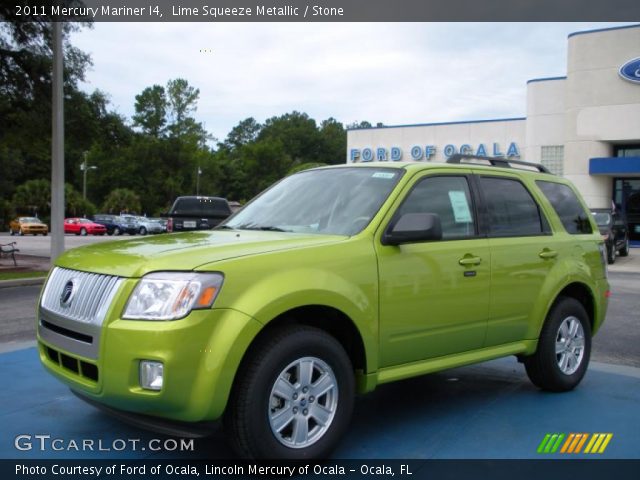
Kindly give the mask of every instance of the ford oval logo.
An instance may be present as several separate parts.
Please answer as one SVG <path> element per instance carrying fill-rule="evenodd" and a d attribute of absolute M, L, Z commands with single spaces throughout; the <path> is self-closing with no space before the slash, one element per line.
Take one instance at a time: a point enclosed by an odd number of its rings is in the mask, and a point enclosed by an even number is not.
<path fill-rule="evenodd" d="M 627 61 L 620 69 L 619 72 L 620 76 L 626 80 L 636 83 L 640 83 L 640 57 Z"/>
<path fill-rule="evenodd" d="M 60 305 L 63 307 L 68 308 L 71 304 L 73 298 L 74 290 L 74 285 L 73 280 L 69 280 L 65 285 L 60 296 Z"/>

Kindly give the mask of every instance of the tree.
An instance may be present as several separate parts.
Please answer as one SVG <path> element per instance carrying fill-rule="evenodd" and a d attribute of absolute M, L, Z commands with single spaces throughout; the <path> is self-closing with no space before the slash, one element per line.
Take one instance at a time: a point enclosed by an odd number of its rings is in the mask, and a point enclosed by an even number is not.
<path fill-rule="evenodd" d="M 220 144 L 221 147 L 231 150 L 238 148 L 251 142 L 255 141 L 262 127 L 253 117 L 242 120 L 239 124 L 232 128 L 223 144 Z"/>
<path fill-rule="evenodd" d="M 334 118 L 330 118 L 323 121 L 320 126 L 320 134 L 322 145 L 320 157 L 321 161 L 328 164 L 337 164 L 344 163 L 347 147 L 346 136 L 346 132 L 343 125 Z"/>
<path fill-rule="evenodd" d="M 170 126 L 170 130 L 174 136 L 178 137 L 188 133 L 202 133 L 197 131 L 203 127 L 198 123 L 189 115 L 196 111 L 200 92 L 197 88 L 190 86 L 187 80 L 179 78 L 173 80 L 169 80 L 167 84 L 167 91 L 168 113 L 171 121 Z"/>
<path fill-rule="evenodd" d="M 158 138 L 163 134 L 166 123 L 166 119 L 168 103 L 164 88 L 158 84 L 144 89 L 140 94 L 135 97 L 136 102 L 134 107 L 136 112 L 133 116 L 133 124 L 140 127 L 144 133 Z"/>
<path fill-rule="evenodd" d="M 103 205 L 103 210 L 109 213 L 120 214 L 118 213 L 125 212 L 132 213 L 141 211 L 140 198 L 134 191 L 128 189 L 120 188 L 114 190 L 107 196 Z"/>
<path fill-rule="evenodd" d="M 16 209 L 17 213 L 28 213 L 34 215 L 45 215 L 49 213 L 50 209 L 51 187 L 50 182 L 45 179 L 34 179 L 24 183 L 17 188 L 12 200 L 13 204 Z"/>
<path fill-rule="evenodd" d="M 88 217 L 94 215 L 96 212 L 96 208 L 94 204 L 83 198 L 81 194 L 70 184 L 66 182 L 65 187 L 65 211 L 67 216 L 74 217 Z"/>

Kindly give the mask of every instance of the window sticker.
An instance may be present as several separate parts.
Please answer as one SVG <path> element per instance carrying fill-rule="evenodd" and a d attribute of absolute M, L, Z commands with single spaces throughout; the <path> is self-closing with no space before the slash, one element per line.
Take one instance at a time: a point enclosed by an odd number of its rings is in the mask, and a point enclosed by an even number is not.
<path fill-rule="evenodd" d="M 394 178 L 396 174 L 391 172 L 375 172 L 374 174 L 373 172 L 372 178 L 391 179 L 393 179 Z"/>
<path fill-rule="evenodd" d="M 464 191 L 450 191 L 448 192 L 456 223 L 471 223 L 472 219 L 471 214 L 467 200 L 466 195 Z"/>

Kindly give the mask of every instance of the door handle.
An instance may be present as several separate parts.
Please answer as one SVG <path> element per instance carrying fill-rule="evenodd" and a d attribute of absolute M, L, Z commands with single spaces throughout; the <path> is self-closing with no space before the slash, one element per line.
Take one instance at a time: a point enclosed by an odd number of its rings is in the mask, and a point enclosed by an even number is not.
<path fill-rule="evenodd" d="M 470 256 L 466 256 L 462 258 L 460 258 L 458 263 L 462 266 L 473 266 L 478 265 L 482 262 L 480 257 Z"/>
<path fill-rule="evenodd" d="M 545 259 L 550 259 L 555 258 L 558 254 L 558 252 L 553 250 L 548 249 L 544 248 L 539 254 L 539 257 Z"/>

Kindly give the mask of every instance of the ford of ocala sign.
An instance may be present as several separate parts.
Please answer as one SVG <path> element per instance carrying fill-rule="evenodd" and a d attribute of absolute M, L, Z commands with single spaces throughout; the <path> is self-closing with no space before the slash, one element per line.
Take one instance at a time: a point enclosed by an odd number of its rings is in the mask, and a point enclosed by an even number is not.
<path fill-rule="evenodd" d="M 446 145 L 442 150 L 444 157 L 448 158 L 457 153 L 481 156 L 486 156 L 490 155 L 496 157 L 519 158 L 520 154 L 519 148 L 515 142 L 510 142 L 505 152 L 498 142 L 488 146 L 482 143 L 476 146 L 465 144 L 458 146 L 451 144 Z M 407 159 L 401 147 L 395 146 L 389 148 L 382 146 L 377 147 L 353 148 L 349 150 L 349 162 L 353 163 L 360 162 L 385 161 L 401 161 Z M 429 161 L 436 156 L 438 149 L 435 145 L 414 145 L 409 149 L 410 160 L 417 161 Z"/>
<path fill-rule="evenodd" d="M 621 77 L 628 81 L 636 83 L 640 83 L 640 57 L 627 61 L 620 69 L 619 73 Z"/>

